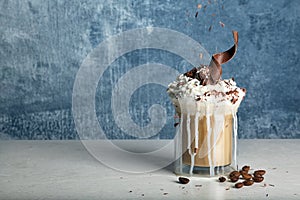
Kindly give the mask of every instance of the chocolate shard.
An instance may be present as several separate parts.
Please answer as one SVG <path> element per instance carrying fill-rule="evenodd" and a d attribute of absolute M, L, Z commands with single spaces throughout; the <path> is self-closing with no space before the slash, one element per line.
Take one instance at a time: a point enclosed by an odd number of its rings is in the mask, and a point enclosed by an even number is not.
<path fill-rule="evenodd" d="M 189 71 L 184 74 L 186 76 L 195 79 L 193 78 L 197 78 L 197 70 L 198 72 L 197 68 L 193 68 L 193 69 Z"/>
<path fill-rule="evenodd" d="M 231 48 L 224 52 L 218 53 L 213 55 L 210 63 L 208 67 L 209 69 L 209 76 L 208 83 L 206 84 L 210 84 L 212 85 L 216 84 L 219 79 L 220 81 L 220 78 L 222 74 L 222 69 L 221 65 L 227 62 L 233 58 L 237 50 L 238 42 L 238 32 L 236 31 L 232 31 L 234 39 L 234 44 Z"/>

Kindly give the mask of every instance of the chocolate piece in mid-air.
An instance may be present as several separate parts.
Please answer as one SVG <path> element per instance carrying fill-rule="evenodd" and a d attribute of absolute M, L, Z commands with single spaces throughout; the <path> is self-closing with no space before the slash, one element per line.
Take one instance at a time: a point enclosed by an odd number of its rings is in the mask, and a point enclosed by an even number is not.
<path fill-rule="evenodd" d="M 209 75 L 207 84 L 209 84 L 214 85 L 220 78 L 222 74 L 222 69 L 221 65 L 227 62 L 233 58 L 237 50 L 238 42 L 238 32 L 236 31 L 232 31 L 234 39 L 234 44 L 231 48 L 224 52 L 218 53 L 213 55 L 210 63 L 208 67 L 209 69 Z"/>

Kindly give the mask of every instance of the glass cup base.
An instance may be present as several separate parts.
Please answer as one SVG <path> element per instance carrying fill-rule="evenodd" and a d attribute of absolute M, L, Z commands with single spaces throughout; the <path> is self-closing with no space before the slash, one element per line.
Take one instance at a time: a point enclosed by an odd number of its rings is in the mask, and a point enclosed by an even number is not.
<path fill-rule="evenodd" d="M 211 177 L 223 175 L 225 176 L 230 174 L 229 173 L 237 169 L 230 164 L 225 166 L 206 167 L 204 167 L 194 166 L 191 174 L 191 165 L 189 165 L 183 164 L 179 158 L 176 162 L 175 160 L 174 169 L 175 167 L 174 172 L 176 175 L 185 176 L 192 176 L 207 177 Z"/>

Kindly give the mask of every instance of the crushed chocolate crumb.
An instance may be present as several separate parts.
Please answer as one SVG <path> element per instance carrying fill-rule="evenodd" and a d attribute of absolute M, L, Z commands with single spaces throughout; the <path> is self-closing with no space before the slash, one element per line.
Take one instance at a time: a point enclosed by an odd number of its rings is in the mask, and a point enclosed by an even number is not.
<path fill-rule="evenodd" d="M 226 95 L 231 95 L 232 94 L 237 95 L 238 93 L 237 89 L 236 89 L 234 90 L 233 90 L 226 92 Z"/>
<path fill-rule="evenodd" d="M 224 23 L 220 21 L 219 24 L 220 24 L 222 28 L 226 26 L 225 25 Z"/>
<path fill-rule="evenodd" d="M 198 10 L 195 15 L 195 18 L 199 17 L 198 16 Z"/>
<path fill-rule="evenodd" d="M 202 61 L 203 56 L 202 52 L 201 54 L 200 52 L 199 57 Z"/>
<path fill-rule="evenodd" d="M 226 96 L 224 92 L 215 90 L 213 90 L 212 89 L 211 94 L 217 96 L 221 96 L 225 97 Z M 208 96 L 209 96 L 209 95 L 208 94 Z"/>
<path fill-rule="evenodd" d="M 265 182 L 262 187 L 267 187 L 267 184 Z"/>
<path fill-rule="evenodd" d="M 232 98 L 231 102 L 233 103 L 231 104 L 235 104 L 236 103 L 238 99 L 236 98 Z"/>
<path fill-rule="evenodd" d="M 186 76 L 194 79 L 195 77 L 196 79 L 197 71 L 198 71 L 197 68 L 194 67 L 193 69 L 189 71 L 184 74 Z"/>

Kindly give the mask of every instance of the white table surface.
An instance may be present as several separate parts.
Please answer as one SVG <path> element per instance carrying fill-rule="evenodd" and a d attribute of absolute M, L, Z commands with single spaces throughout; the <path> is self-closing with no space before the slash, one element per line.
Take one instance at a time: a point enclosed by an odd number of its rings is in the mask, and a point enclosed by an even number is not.
<path fill-rule="evenodd" d="M 249 164 L 253 169 L 266 169 L 265 181 L 252 186 L 239 189 L 233 188 L 233 182 L 218 183 L 217 177 L 209 178 L 193 177 L 188 185 L 182 185 L 177 182 L 178 177 L 173 173 L 170 166 L 150 173 L 136 174 L 122 172 L 110 168 L 102 164 L 89 154 L 80 141 L 9 141 L 0 141 L 0 199 L 6 200 L 13 199 L 115 199 L 300 199 L 300 140 L 239 140 L 239 165 Z M 155 144 L 162 145 L 169 141 L 152 141 L 151 145 Z M 132 141 L 123 141 L 132 146 Z M 139 140 L 139 145 L 144 142 Z"/>

